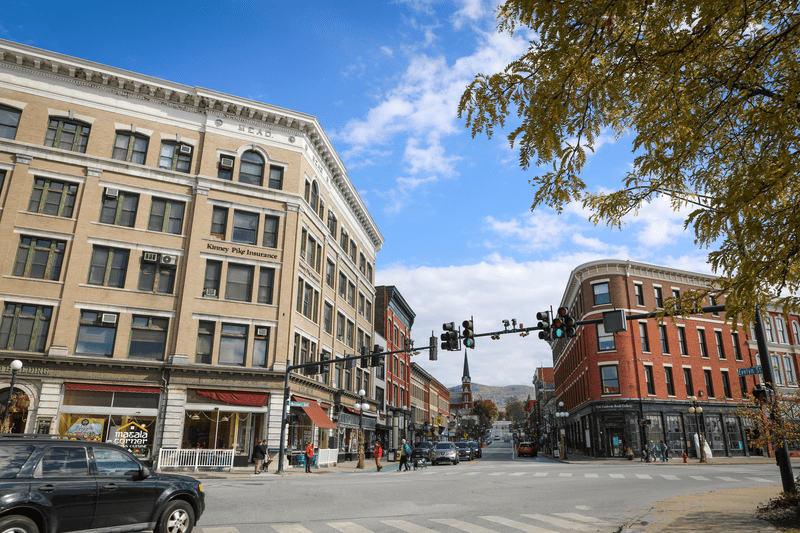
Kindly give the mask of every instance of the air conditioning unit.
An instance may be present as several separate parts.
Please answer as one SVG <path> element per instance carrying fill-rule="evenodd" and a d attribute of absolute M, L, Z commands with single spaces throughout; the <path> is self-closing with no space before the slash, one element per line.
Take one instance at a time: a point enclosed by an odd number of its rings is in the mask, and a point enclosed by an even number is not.
<path fill-rule="evenodd" d="M 216 297 L 217 295 L 217 290 L 215 289 L 209 288 L 205 288 L 203 292 L 203 296 Z"/>
<path fill-rule="evenodd" d="M 257 328 L 256 331 L 256 336 L 263 337 L 265 337 L 268 333 L 268 328 Z"/>
<path fill-rule="evenodd" d="M 103 313 L 101 316 L 101 323 L 104 324 L 116 324 L 117 320 L 117 316 L 116 314 L 108 313 Z"/>
<path fill-rule="evenodd" d="M 156 262 L 158 259 L 158 254 L 153 252 L 143 252 L 143 261 L 146 262 Z"/>
<path fill-rule="evenodd" d="M 105 189 L 105 196 L 113 198 L 117 198 L 119 194 L 119 190 L 115 188 L 111 188 L 109 187 Z"/>
<path fill-rule="evenodd" d="M 170 255 L 162 254 L 160 259 L 160 263 L 163 265 L 172 266 L 176 265 L 177 261 L 177 256 L 173 255 Z"/>
<path fill-rule="evenodd" d="M 185 154 L 191 154 L 192 150 L 192 148 L 191 146 L 182 144 L 180 147 L 180 153 Z"/>
<path fill-rule="evenodd" d="M 220 167 L 223 168 L 229 168 L 227 169 L 233 168 L 234 164 L 234 158 L 224 157 L 223 156 L 220 160 Z"/>

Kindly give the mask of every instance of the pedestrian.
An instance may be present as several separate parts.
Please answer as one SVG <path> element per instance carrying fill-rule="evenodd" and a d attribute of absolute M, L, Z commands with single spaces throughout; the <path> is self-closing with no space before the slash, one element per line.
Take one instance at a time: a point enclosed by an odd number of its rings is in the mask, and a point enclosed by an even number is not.
<path fill-rule="evenodd" d="M 258 440 L 256 444 L 253 449 L 252 458 L 255 463 L 255 474 L 260 474 L 261 470 L 266 454 L 266 450 L 263 440 Z"/>
<path fill-rule="evenodd" d="M 662 462 L 667 462 L 669 459 L 669 448 L 665 442 L 664 441 L 660 441 L 660 447 Z"/>
<path fill-rule="evenodd" d="M 313 443 L 308 443 L 305 452 L 305 473 L 311 473 L 311 464 L 313 460 L 314 456 L 314 450 Z"/>
<path fill-rule="evenodd" d="M 653 459 L 651 460 L 656 461 L 657 457 L 656 453 L 658 452 L 658 448 L 652 440 L 650 441 L 649 456 Z"/>
<path fill-rule="evenodd" d="M 375 445 L 373 449 L 373 456 L 375 460 L 377 471 L 380 472 L 382 468 L 380 460 L 382 456 L 382 448 L 379 442 L 376 441 Z"/>
<path fill-rule="evenodd" d="M 400 456 L 400 464 L 398 468 L 398 472 L 405 470 L 409 471 L 408 462 L 410 454 L 406 452 L 408 446 L 405 439 L 401 439 Z"/>

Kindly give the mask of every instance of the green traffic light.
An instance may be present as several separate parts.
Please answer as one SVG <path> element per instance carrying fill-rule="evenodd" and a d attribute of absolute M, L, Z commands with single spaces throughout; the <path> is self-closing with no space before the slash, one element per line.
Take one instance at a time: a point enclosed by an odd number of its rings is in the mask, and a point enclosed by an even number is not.
<path fill-rule="evenodd" d="M 563 337 L 564 333 L 564 331 L 560 328 L 556 328 L 555 330 L 554 328 L 554 333 L 555 337 L 559 338 Z"/>
<path fill-rule="evenodd" d="M 474 348 L 475 344 L 475 340 L 471 338 L 466 338 L 468 339 L 464 339 L 464 346 L 468 348 Z"/>

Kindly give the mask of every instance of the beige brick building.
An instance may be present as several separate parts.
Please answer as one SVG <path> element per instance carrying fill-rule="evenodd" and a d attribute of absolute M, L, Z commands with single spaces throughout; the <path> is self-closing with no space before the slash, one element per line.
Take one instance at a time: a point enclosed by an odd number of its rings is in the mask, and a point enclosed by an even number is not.
<path fill-rule="evenodd" d="M 321 126 L 313 116 L 201 88 L 187 86 L 6 41 L 0 40 L 0 297 L 3 303 L 0 342 L 0 404 L 8 396 L 9 363 L 16 358 L 24 362 L 14 391 L 23 393 L 30 404 L 13 412 L 15 431 L 92 433 L 96 439 L 112 440 L 138 426 L 146 432 L 145 442 L 138 441 L 141 454 L 154 458 L 161 447 L 235 449 L 237 464 L 246 463 L 255 438 L 267 438 L 269 449 L 277 449 L 286 364 L 353 355 L 360 346 L 373 346 L 374 262 L 384 240 Z M 288 431 L 290 447 L 313 439 L 321 451 L 319 461 L 335 461 L 340 444 L 337 414 L 359 400 L 354 391 L 370 388 L 371 368 L 337 366 L 320 376 L 292 375 L 292 399 L 310 405 L 292 409 L 299 421 Z"/>

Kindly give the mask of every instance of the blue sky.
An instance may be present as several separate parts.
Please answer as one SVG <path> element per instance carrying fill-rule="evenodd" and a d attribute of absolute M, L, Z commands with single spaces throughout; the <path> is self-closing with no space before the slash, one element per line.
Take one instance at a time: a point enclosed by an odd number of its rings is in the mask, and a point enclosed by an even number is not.
<path fill-rule="evenodd" d="M 476 0 L 432 1 L 406 0 L 171 2 L 122 4 L 109 2 L 58 3 L 6 0 L 0 15 L 1 38 L 189 85 L 207 88 L 315 115 L 328 134 L 386 241 L 377 258 L 376 283 L 396 285 L 417 314 L 413 329 L 416 345 L 425 345 L 432 331 L 438 336 L 443 322 L 461 321 L 474 315 L 477 333 L 502 329 L 501 320 L 514 318 L 526 325 L 534 325 L 536 312 L 559 304 L 569 272 L 581 263 L 602 258 L 632 259 L 708 273 L 706 251 L 694 247 L 692 234 L 683 230 L 684 213 L 674 213 L 666 201 L 658 201 L 642 210 L 621 230 L 593 226 L 579 205 L 571 205 L 560 214 L 544 208 L 531 212 L 534 190 L 528 182 L 538 169 L 522 171 L 504 133 L 473 139 L 455 110 L 464 87 L 479 72 L 494 73 L 525 51 L 528 35 L 521 31 L 513 36 L 497 33 L 492 2 Z M 480 337 L 469 355 L 472 382 L 490 385 L 529 384 L 536 366 L 553 366 L 548 345 L 534 336 L 504 335 L 499 342 Z M 591 190 L 616 188 L 633 161 L 630 139 L 602 136 L 582 175 Z M 438 362 L 429 362 L 424 352 L 414 360 L 448 387 L 460 383 L 464 353 L 440 352 Z"/>

